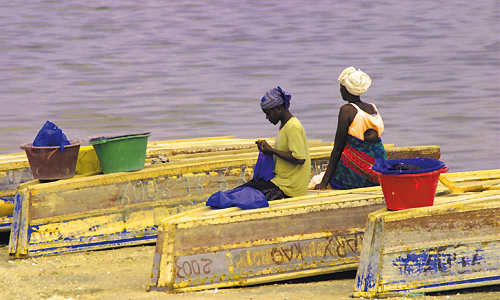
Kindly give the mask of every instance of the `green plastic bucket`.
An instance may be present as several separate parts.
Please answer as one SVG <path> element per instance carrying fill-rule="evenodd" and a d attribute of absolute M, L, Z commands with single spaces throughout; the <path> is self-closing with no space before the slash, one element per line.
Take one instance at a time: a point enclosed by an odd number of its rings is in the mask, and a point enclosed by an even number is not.
<path fill-rule="evenodd" d="M 103 173 L 105 174 L 130 171 L 144 170 L 148 138 L 152 134 L 147 133 L 113 136 L 106 137 L 106 136 L 89 139 L 94 148 L 100 163 Z"/>

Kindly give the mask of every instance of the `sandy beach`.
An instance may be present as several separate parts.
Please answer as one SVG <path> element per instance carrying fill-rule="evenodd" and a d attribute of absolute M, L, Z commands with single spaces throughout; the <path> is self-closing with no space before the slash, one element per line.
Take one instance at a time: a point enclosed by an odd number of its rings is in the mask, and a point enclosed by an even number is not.
<path fill-rule="evenodd" d="M 215 299 L 258 300 L 262 299 L 277 300 L 292 300 L 313 299 L 317 300 L 336 299 L 349 299 L 353 291 L 355 275 L 354 271 L 297 280 L 254 286 L 218 289 L 178 294 L 169 294 L 161 292 L 147 292 L 151 273 L 154 250 L 154 244 L 97 251 L 84 252 L 24 259 L 13 259 L 8 254 L 8 233 L 0 233 L 0 300 L 19 299 L 49 299 L 53 300 L 74 299 L 193 299 L 202 300 Z M 500 285 L 472 289 L 451 291 L 444 293 L 428 295 L 415 295 L 410 299 L 500 299 Z"/>

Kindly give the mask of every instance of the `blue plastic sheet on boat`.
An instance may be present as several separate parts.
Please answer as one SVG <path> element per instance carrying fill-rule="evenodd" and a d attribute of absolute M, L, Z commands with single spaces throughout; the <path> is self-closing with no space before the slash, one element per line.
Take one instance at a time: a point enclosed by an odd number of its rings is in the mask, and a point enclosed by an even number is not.
<path fill-rule="evenodd" d="M 260 191 L 254 188 L 246 186 L 242 186 L 226 191 L 219 191 L 210 196 L 207 202 L 206 201 L 206 206 L 210 206 L 214 208 L 227 208 L 235 206 L 244 209 L 252 209 L 265 207 L 269 207 L 269 204 L 264 194 Z"/>
<path fill-rule="evenodd" d="M 71 145 L 66 136 L 58 126 L 51 122 L 47 120 L 41 129 L 38 133 L 33 142 L 33 146 L 38 147 L 47 147 L 60 146 L 60 152 L 62 153 L 66 152 L 64 146 Z"/>
<path fill-rule="evenodd" d="M 265 154 L 261 151 L 259 151 L 259 154 L 257 162 L 254 168 L 254 172 L 253 179 L 256 181 L 262 179 L 266 181 L 269 181 L 275 177 L 274 168 L 274 162 L 273 155 L 269 155 Z"/>
<path fill-rule="evenodd" d="M 382 158 L 377 158 L 375 164 L 371 168 L 375 171 L 380 173 L 384 175 L 393 175 L 412 174 L 432 172 L 441 169 L 445 167 L 445 163 L 439 160 L 430 158 L 415 158 L 401 159 L 385 160 Z M 415 166 L 419 168 L 394 169 L 395 165 L 400 165 Z"/>

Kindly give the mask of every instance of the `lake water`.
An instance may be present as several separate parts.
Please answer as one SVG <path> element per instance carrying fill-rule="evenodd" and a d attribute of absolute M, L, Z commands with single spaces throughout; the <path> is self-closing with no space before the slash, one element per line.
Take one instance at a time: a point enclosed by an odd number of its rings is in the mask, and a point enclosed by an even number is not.
<path fill-rule="evenodd" d="M 334 140 L 338 110 L 344 103 L 340 97 L 337 77 L 345 67 L 353 66 L 361 69 L 372 77 L 372 85 L 362 100 L 376 104 L 385 122 L 384 142 L 402 146 L 435 144 L 441 147 L 442 159 L 452 172 L 500 168 L 500 24 L 498 0 L 457 1 L 411 1 L 389 0 L 356 1 L 306 0 L 276 1 L 183 1 L 75 1 L 19 1 L 13 0 L 0 3 L 0 153 L 20 152 L 19 145 L 32 141 L 46 120 L 56 123 L 70 139 L 109 134 L 151 132 L 150 141 L 228 135 L 243 138 L 274 137 L 279 128 L 267 122 L 259 106 L 260 99 L 266 91 L 278 85 L 292 94 L 291 111 L 303 123 L 308 139 Z"/>

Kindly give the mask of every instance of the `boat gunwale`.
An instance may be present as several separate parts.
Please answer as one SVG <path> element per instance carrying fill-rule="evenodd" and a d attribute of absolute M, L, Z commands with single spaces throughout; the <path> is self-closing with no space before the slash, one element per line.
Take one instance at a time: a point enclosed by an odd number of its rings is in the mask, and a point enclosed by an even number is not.
<path fill-rule="evenodd" d="M 378 242 L 371 241 L 371 247 L 363 250 L 360 259 L 360 268 L 363 263 L 362 271 L 358 268 L 357 280 L 368 274 L 375 274 L 375 281 L 371 287 L 362 286 L 355 288 L 360 290 L 355 290 L 351 297 L 380 298 L 398 296 L 404 296 L 422 291 L 426 293 L 492 285 L 500 284 L 500 270 L 497 265 L 496 269 L 483 269 L 478 273 L 471 272 L 443 274 L 439 276 L 410 279 L 404 282 L 383 280 L 380 276 L 390 276 L 390 272 L 383 275 L 383 263 L 385 259 L 400 254 L 405 255 L 412 253 L 433 249 L 437 252 L 441 246 L 445 245 L 449 246 L 470 244 L 474 245 L 495 243 L 494 250 L 499 246 L 495 244 L 500 242 L 500 232 L 495 232 L 474 237 L 456 235 L 455 237 L 437 240 L 407 242 L 402 245 L 395 244 L 391 245 L 384 244 L 385 234 L 391 232 L 391 228 L 384 227 L 389 223 L 408 220 L 410 223 L 397 230 L 407 233 L 406 228 L 411 228 L 419 223 L 418 218 L 432 217 L 437 214 L 472 212 L 483 210 L 489 212 L 493 208 L 498 211 L 500 207 L 500 191 L 491 191 L 486 191 L 463 194 L 461 201 L 446 203 L 435 206 L 427 207 L 428 211 L 422 208 L 414 208 L 407 211 L 388 211 L 380 210 L 370 214 L 367 224 L 367 228 L 371 228 L 371 234 L 377 235 Z M 496 228 L 500 227 L 500 220 L 496 219 L 494 223 L 491 227 Z M 456 216 L 448 221 L 452 222 L 459 218 Z M 460 228 L 452 230 L 452 232 L 461 232 Z M 403 215 L 405 218 L 397 218 L 396 215 Z M 374 226 L 380 227 L 377 231 Z M 476 196 L 474 200 L 471 196 Z M 480 225 L 476 230 L 480 230 Z"/>
<path fill-rule="evenodd" d="M 277 202 L 280 201 L 282 203 L 272 203 L 269 207 L 245 210 L 237 208 L 221 209 L 219 211 L 227 210 L 223 212 L 200 216 L 195 219 L 183 220 L 178 220 L 174 221 L 178 226 L 182 226 L 187 223 L 200 222 L 206 225 L 212 224 L 223 223 L 229 219 L 233 219 L 237 216 L 242 216 L 250 218 L 254 216 L 256 217 L 252 219 L 265 219 L 274 217 L 278 214 L 281 216 L 293 214 L 292 210 L 306 210 L 312 207 L 318 207 L 317 210 L 327 210 L 358 207 L 363 205 L 344 206 L 346 207 L 339 206 L 342 204 L 350 202 L 358 202 L 361 204 L 362 201 L 368 202 L 371 200 L 375 201 L 384 197 L 382 193 L 376 194 L 361 194 L 360 189 L 358 191 L 341 193 L 326 193 L 290 198 L 283 200 L 277 200 L 273 202 Z M 343 199 L 332 199 L 333 196 L 346 195 L 350 194 L 355 194 L 355 198 Z M 306 203 L 300 202 L 304 200 L 317 200 L 314 202 Z M 285 206 L 281 206 L 274 208 L 277 204 L 285 204 Z M 324 201 L 323 197 L 331 200 Z M 288 213 L 284 213 L 284 211 L 288 211 Z M 210 222 L 212 219 L 214 223 Z"/>
<path fill-rule="evenodd" d="M 93 187 L 100 184 L 103 179 L 109 184 L 126 181 L 118 179 L 124 176 L 129 177 L 130 180 L 150 179 L 149 172 L 159 172 L 153 177 L 172 176 L 187 173 L 202 173 L 214 169 L 235 167 L 234 164 L 241 166 L 246 165 L 254 165 L 257 159 L 256 153 L 245 153 L 236 159 L 232 154 L 232 159 L 228 160 L 228 156 L 221 156 L 218 158 L 214 158 L 209 162 L 182 162 L 162 164 L 148 166 L 144 169 L 132 172 L 122 172 L 107 174 L 102 174 L 99 172 L 84 174 L 79 177 L 75 176 L 73 178 L 46 183 L 41 183 L 37 180 L 20 184 L 18 188 L 24 188 L 28 184 L 34 192 L 56 187 L 63 189 L 68 186 L 85 184 L 79 188 Z M 325 152 L 317 155 L 326 159 Z M 410 147 L 396 147 L 399 148 L 412 148 Z"/>
<path fill-rule="evenodd" d="M 384 223 L 400 221 L 406 219 L 412 219 L 422 217 L 432 216 L 440 212 L 439 210 L 453 209 L 454 212 L 474 211 L 483 209 L 485 207 L 478 207 L 484 202 L 488 202 L 493 201 L 488 207 L 495 208 L 500 208 L 500 190 L 492 190 L 488 191 L 467 193 L 462 195 L 457 199 L 442 203 L 436 203 L 437 205 L 407 209 L 396 211 L 390 211 L 386 209 L 384 212 L 376 211 L 369 214 L 368 218 L 383 219 Z M 497 197 L 498 199 L 496 202 L 494 201 Z M 468 206 L 472 204 L 472 208 Z"/>

